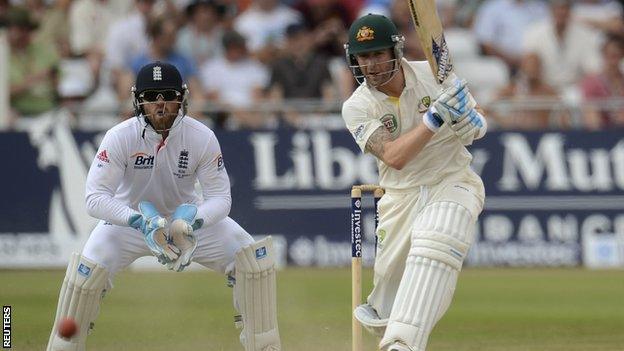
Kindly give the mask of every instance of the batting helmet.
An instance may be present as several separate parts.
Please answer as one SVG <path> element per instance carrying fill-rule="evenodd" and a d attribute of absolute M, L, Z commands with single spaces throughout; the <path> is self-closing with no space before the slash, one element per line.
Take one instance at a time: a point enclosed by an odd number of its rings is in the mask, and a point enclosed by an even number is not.
<path fill-rule="evenodd" d="M 359 18 L 353 22 L 349 30 L 348 37 L 348 43 L 344 44 L 345 54 L 350 67 L 357 81 L 361 84 L 364 79 L 361 69 L 356 60 L 355 55 L 367 52 L 377 51 L 390 48 L 394 49 L 395 70 L 398 70 L 398 66 L 401 59 L 403 57 L 404 37 L 400 35 L 397 28 L 393 22 L 385 16 L 377 14 L 369 14 Z"/>

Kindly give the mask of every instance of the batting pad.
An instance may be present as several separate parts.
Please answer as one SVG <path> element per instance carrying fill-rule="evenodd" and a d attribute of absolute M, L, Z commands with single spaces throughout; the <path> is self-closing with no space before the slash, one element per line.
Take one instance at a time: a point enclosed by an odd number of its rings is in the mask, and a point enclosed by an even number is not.
<path fill-rule="evenodd" d="M 241 341 L 246 351 L 277 351 L 281 350 L 276 311 L 276 279 L 274 253 L 271 237 L 267 237 L 241 249 L 235 256 L 235 271 L 236 283 L 234 287 L 234 298 L 243 319 L 243 330 L 241 334 Z"/>
<path fill-rule="evenodd" d="M 109 275 L 108 271 L 103 267 L 89 260 L 77 253 L 73 253 L 71 257 L 61 289 L 54 324 L 46 351 L 85 351 L 86 338 L 92 323 L 95 319 L 99 311 L 99 307 Z M 77 335 L 69 341 L 58 336 L 57 330 L 59 321 L 67 317 L 72 318 L 76 323 L 78 327 Z"/>
<path fill-rule="evenodd" d="M 458 275 L 467 252 L 473 241 L 475 220 L 468 210 L 458 203 L 444 201 L 431 204 L 425 208 L 415 221 L 411 239 L 411 247 L 406 262 L 406 266 L 393 306 L 385 334 L 380 344 L 382 349 L 396 341 L 402 342 L 414 351 L 424 351 L 431 331 L 437 322 L 447 310 L 453 296 Z"/>

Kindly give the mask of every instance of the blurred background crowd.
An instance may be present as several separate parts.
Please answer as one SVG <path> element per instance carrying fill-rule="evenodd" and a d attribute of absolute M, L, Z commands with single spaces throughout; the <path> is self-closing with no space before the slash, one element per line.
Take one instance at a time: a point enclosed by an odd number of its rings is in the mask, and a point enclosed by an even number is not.
<path fill-rule="evenodd" d="M 0 0 L 0 38 L 8 66 L 5 88 L 9 109 L 5 127 L 16 128 L 36 116 L 63 108 L 71 111 L 77 128 L 98 127 L 132 115 L 130 91 L 136 73 L 143 64 L 155 60 L 172 62 L 180 70 L 190 89 L 190 115 L 216 128 L 234 129 L 321 126 L 343 128 L 339 117 L 341 103 L 357 86 L 346 64 L 343 47 L 349 25 L 355 18 L 367 13 L 382 13 L 392 18 L 406 38 L 405 57 L 411 60 L 424 60 L 405 0 L 30 0 Z M 623 1 L 609 0 L 438 0 L 437 4 L 457 74 L 469 81 L 472 92 L 487 111 L 493 128 L 525 130 L 576 129 L 595 130 L 624 127 L 624 22 Z"/>

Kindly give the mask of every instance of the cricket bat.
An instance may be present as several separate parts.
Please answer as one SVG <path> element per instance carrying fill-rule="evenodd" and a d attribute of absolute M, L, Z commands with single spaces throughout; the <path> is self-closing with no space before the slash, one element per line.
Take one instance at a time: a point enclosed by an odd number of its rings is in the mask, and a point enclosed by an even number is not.
<path fill-rule="evenodd" d="M 445 40 L 441 22 L 437 12 L 435 0 L 407 0 L 418 37 L 429 64 L 434 77 L 441 86 L 452 71 L 453 67 L 447 45 Z"/>

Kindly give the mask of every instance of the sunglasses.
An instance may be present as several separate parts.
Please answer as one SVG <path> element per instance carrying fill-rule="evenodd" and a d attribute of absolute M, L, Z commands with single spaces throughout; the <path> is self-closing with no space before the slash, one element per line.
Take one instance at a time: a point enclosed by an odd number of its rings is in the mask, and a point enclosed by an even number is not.
<path fill-rule="evenodd" d="M 171 89 L 166 90 L 148 90 L 143 92 L 139 95 L 139 99 L 150 102 L 155 102 L 161 99 L 165 101 L 177 101 L 181 97 L 181 93 L 179 91 Z"/>

